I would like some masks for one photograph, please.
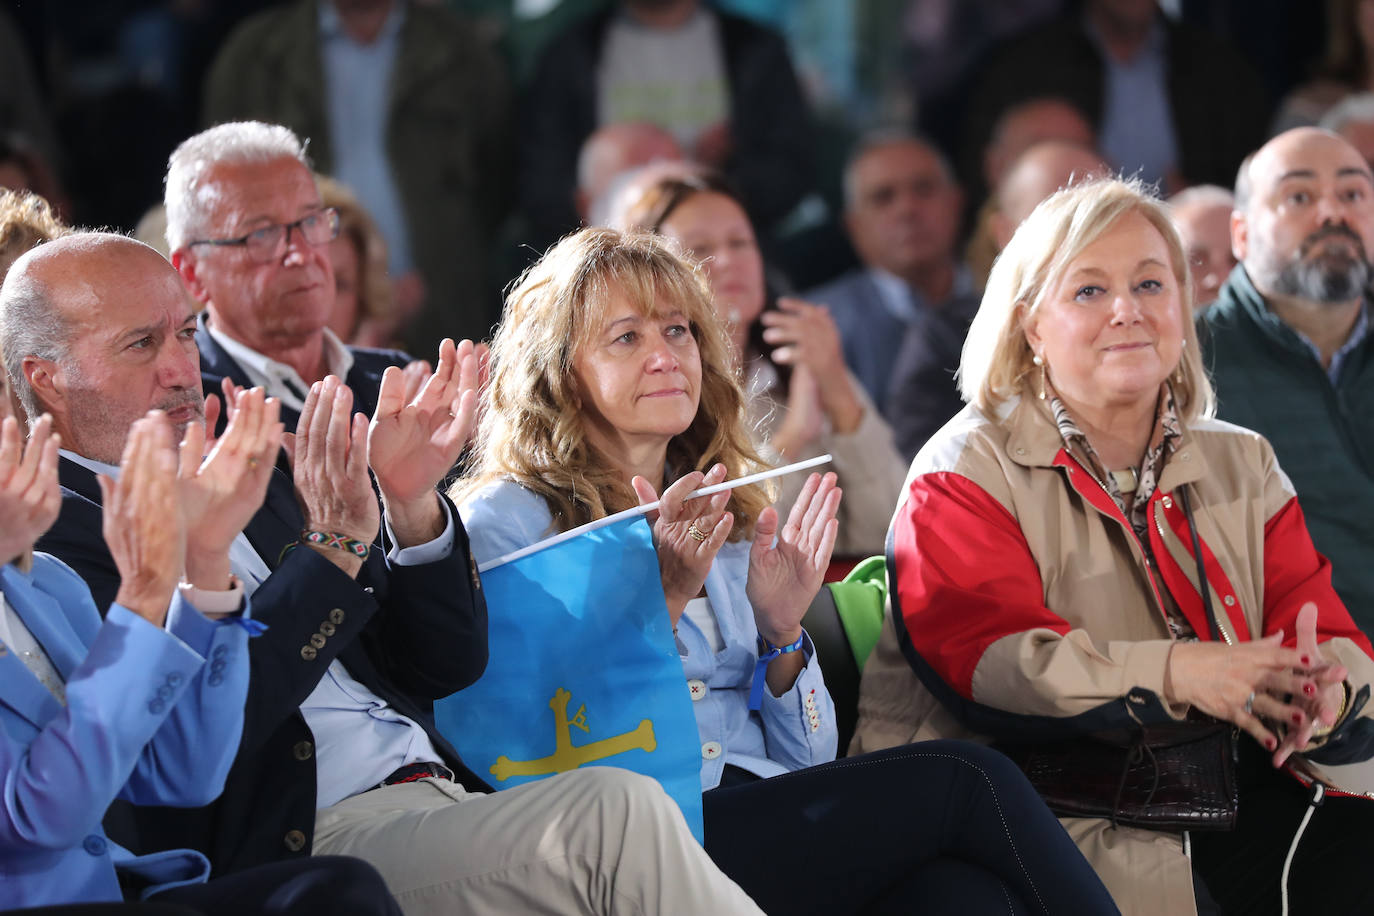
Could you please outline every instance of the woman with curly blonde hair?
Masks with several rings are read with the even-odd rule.
[[[513,288],[491,350],[491,374],[471,474],[453,490],[478,563],[664,494],[653,528],[665,599],[702,741],[702,780],[706,851],[767,912],[834,914],[908,912],[917,901],[934,913],[1024,901],[1031,912],[1111,912],[1106,892],[1010,760],[984,748],[948,742],[836,762],[836,716],[802,618],[819,587],[834,543],[840,494],[832,474],[809,476],[784,527],[765,490],[755,485],[689,500],[694,489],[753,471],[760,463],[751,443],[734,349],[703,277],[662,237],[588,228],[561,241]],[[588,570],[588,590],[615,588],[615,569]]]

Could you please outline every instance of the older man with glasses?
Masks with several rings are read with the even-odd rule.
[[[327,246],[339,233],[339,213],[323,206],[299,138],[288,128],[256,122],[220,124],[184,141],[170,157],[165,196],[171,259],[193,297],[204,304],[198,336],[203,372],[229,379],[237,386],[260,386],[283,401],[282,415],[288,430],[293,429],[310,386],[330,373],[344,380],[354,394],[356,410],[372,413],[382,373],[391,365],[405,366],[411,360],[404,352],[348,348],[326,327],[335,301],[334,279]]]

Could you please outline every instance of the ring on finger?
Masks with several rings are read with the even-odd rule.
[[[703,542],[707,539],[708,535],[700,529],[694,521],[689,525],[688,532],[689,536],[699,542]]]
[[[1253,704],[1257,694],[1252,690],[1243,707],[1244,712],[1248,714],[1253,714]]]
[[[255,456],[251,456],[247,459],[247,463],[250,469],[256,469],[259,463],[259,459]]]

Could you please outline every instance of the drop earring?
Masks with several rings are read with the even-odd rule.
[[[1038,398],[1045,401],[1047,397],[1046,391],[1045,380],[1046,372],[1043,358],[1038,353],[1033,355],[1032,363],[1040,369],[1040,376],[1038,390]]]

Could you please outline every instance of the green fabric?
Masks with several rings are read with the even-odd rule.
[[[1280,466],[1292,481],[1316,548],[1333,563],[1333,584],[1356,622],[1366,634],[1374,633],[1374,335],[1362,342],[1347,358],[1336,386],[1304,342],[1269,310],[1242,266],[1236,268],[1220,292],[1218,302],[1203,313],[1198,323],[1205,362],[1211,370],[1219,401],[1218,418],[1258,431],[1273,444]]]
[[[884,556],[875,556],[859,562],[842,581],[828,584],[858,669],[862,671],[868,657],[879,638],[887,593],[887,580]]]

